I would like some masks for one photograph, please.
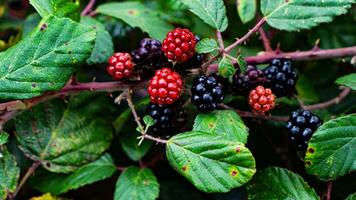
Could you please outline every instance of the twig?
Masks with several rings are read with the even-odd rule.
[[[137,113],[131,97],[130,91],[126,91],[126,100],[130,109],[139,128],[141,134],[142,135],[137,138],[140,139],[139,145],[140,144],[141,144],[143,140],[144,139],[148,139],[154,141],[158,143],[166,144],[167,142],[167,140],[159,139],[161,138],[156,138],[147,134],[147,132],[148,128],[146,127],[145,129],[140,120],[140,118]]]
[[[221,53],[222,52],[225,50],[224,43],[222,37],[221,32],[217,30],[216,33],[216,34],[218,41]]]
[[[83,11],[82,10],[81,16],[85,16],[86,15],[92,11],[92,9],[95,4],[96,0],[90,0],[89,2]]]
[[[239,109],[232,108],[232,107],[225,104],[220,104],[219,106],[220,108],[233,110],[242,117],[249,118],[257,118],[264,119],[268,120],[275,121],[283,122],[288,121],[288,117],[286,116],[273,116],[263,115],[251,112],[238,110]]]
[[[327,200],[331,200],[331,191],[332,193],[333,182],[331,181],[330,180],[327,184],[326,199]]]
[[[245,59],[247,63],[252,64],[256,64],[265,63],[275,58],[287,58],[296,61],[303,61],[316,60],[329,59],[338,58],[351,57],[355,55],[356,55],[356,46],[351,46],[353,47],[340,48],[325,50],[317,49],[313,48],[313,49],[307,51],[291,52],[267,52],[261,55],[246,57]],[[216,72],[217,70],[218,64],[212,64],[208,66],[210,73]]]
[[[23,177],[22,178],[15,192],[11,194],[10,200],[11,199],[15,199],[15,197],[16,197],[18,193],[27,181],[28,179],[35,171],[41,164],[43,162],[39,161],[36,161],[27,171]]]
[[[264,30],[262,26],[259,30],[260,37],[262,41],[266,52],[273,52],[273,51],[270,45],[270,41],[267,36],[265,31]]]
[[[320,103],[312,105],[302,106],[303,109],[312,110],[316,110],[330,107],[331,106],[337,104],[345,98],[351,93],[351,89],[349,88],[344,88],[340,94],[336,97],[330,100]]]
[[[16,100],[3,103],[0,104],[0,113],[3,112],[3,115],[0,114],[0,129],[6,122],[10,120],[14,117],[21,111],[29,109],[36,105],[41,103],[58,97],[65,96],[72,94],[76,94],[85,91],[110,92],[120,91],[124,91],[130,88],[135,89],[146,88],[148,82],[146,81],[142,82],[126,83],[118,81],[113,82],[95,82],[85,83],[67,84],[65,87],[58,91],[49,92],[43,95],[29,99],[25,100]]]
[[[263,26],[266,21],[265,17],[264,19],[263,17],[258,23],[241,38],[236,40],[236,42],[235,42],[229,46],[225,49],[225,53],[226,51],[227,53],[233,50],[234,48],[243,43],[248,39],[250,38],[250,36],[256,32]]]

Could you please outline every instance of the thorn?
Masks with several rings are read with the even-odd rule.
[[[126,92],[121,93],[117,98],[116,97],[114,101],[116,105],[117,104],[120,105],[121,101],[127,98],[127,96]]]
[[[108,96],[111,98],[113,98],[113,94],[112,93],[108,93]]]
[[[94,91],[94,89],[92,88],[89,89],[90,91]]]
[[[92,80],[92,82],[95,82],[96,81],[96,77],[93,77]]]

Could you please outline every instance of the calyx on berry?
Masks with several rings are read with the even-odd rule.
[[[122,53],[120,52],[115,54],[109,58],[108,63],[109,61],[109,66],[107,67],[107,71],[109,75],[113,77],[113,79],[118,80],[122,79],[123,78],[128,78],[131,74],[134,68],[134,63],[132,60],[131,56],[127,53]]]
[[[150,96],[150,101],[157,104],[162,105],[171,104],[178,100],[182,92],[183,86],[183,82],[179,74],[175,72],[168,68],[165,68],[158,70],[155,72],[155,76],[151,78],[150,83],[148,87],[148,92]]]
[[[174,62],[180,63],[188,61],[188,60],[194,56],[195,52],[195,47],[197,42],[195,37],[193,33],[187,29],[177,28],[167,33],[167,37],[163,40],[162,49],[162,50],[165,54],[166,57],[170,60]]]
[[[264,88],[263,86],[257,86],[255,89],[250,91],[249,98],[249,104],[254,111],[262,113],[272,110],[275,106],[275,96],[272,92],[272,90],[268,88]]]

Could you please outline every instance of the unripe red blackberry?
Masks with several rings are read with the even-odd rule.
[[[233,77],[233,91],[239,93],[237,94],[245,95],[249,94],[250,91],[255,88],[259,85],[263,85],[267,80],[262,70],[259,69],[252,65],[248,65],[246,72],[244,74],[240,74],[242,73],[238,69]]]
[[[249,95],[249,104],[253,110],[258,112],[263,113],[273,109],[275,106],[275,96],[269,88],[265,88],[262,86],[257,86],[256,89],[252,90]]]
[[[175,72],[168,68],[165,68],[158,70],[155,72],[155,76],[150,80],[150,83],[148,89],[148,94],[149,92],[151,102],[154,103],[162,105],[174,103],[180,96],[182,92],[183,86],[183,82],[179,74]]]
[[[123,78],[128,78],[131,74],[133,70],[134,66],[134,64],[131,57],[128,53],[115,53],[114,55],[109,58],[108,63],[109,61],[109,66],[107,67],[107,71],[109,75],[113,77],[113,79],[118,80],[119,80]]]
[[[322,123],[322,120],[317,116],[313,114],[309,111],[307,110],[299,109],[299,110],[291,112],[290,116],[289,117],[289,121],[287,122],[286,127],[290,132],[290,139],[292,143],[296,146],[298,150],[302,150],[306,149],[308,141],[309,141],[313,134],[316,130]]]
[[[194,56],[195,52],[195,47],[197,42],[195,37],[193,33],[187,29],[177,28],[167,33],[167,37],[163,40],[162,49],[162,50],[165,54],[166,57],[170,60],[174,62],[180,63],[188,61],[188,60]]]

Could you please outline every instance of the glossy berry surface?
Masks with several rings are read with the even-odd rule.
[[[236,93],[244,95],[248,94],[251,90],[255,88],[259,85],[263,85],[264,82],[266,82],[266,78],[262,70],[256,68],[256,66],[249,65],[246,71],[243,75],[239,70],[234,74],[233,79],[233,89]]]
[[[121,78],[126,78],[130,76],[132,72],[134,67],[134,63],[132,60],[131,56],[127,53],[115,53],[114,55],[109,58],[108,63],[109,61],[109,66],[107,67],[107,71],[109,75],[113,77],[113,79],[118,80],[123,79]]]
[[[205,113],[210,112],[216,109],[218,105],[218,104],[222,102],[224,98],[223,93],[223,86],[218,80],[217,76],[211,75],[213,76],[204,76],[196,77],[194,81],[193,85],[191,89],[192,97],[191,96],[192,103],[196,105],[198,110],[201,112]]]
[[[255,89],[250,91],[249,98],[249,104],[254,111],[263,113],[272,110],[275,106],[275,96],[272,92],[272,90],[268,88],[264,88],[263,86],[257,86]]]
[[[147,68],[155,68],[160,67],[167,63],[168,63],[168,61],[161,50],[162,46],[161,42],[157,40],[149,38],[143,38],[140,43],[139,48],[131,52],[131,56],[132,56],[134,62],[139,66],[141,66]]]
[[[155,123],[152,127],[151,129],[154,134],[162,136],[163,135],[171,135],[179,132],[178,130],[186,124],[186,114],[183,109],[180,109],[177,104],[166,105],[162,105],[150,103],[147,110],[148,110],[148,114],[154,119]]]
[[[270,83],[271,88],[278,97],[287,96],[292,96],[295,92],[295,87],[298,77],[298,75],[296,69],[292,67],[292,63],[290,60],[280,59],[274,59],[270,64],[264,71],[265,75],[268,79]]]
[[[197,41],[193,33],[187,29],[177,28],[168,33],[166,38],[163,40],[162,49],[166,57],[170,60],[174,62],[180,63],[188,61],[188,60],[194,56],[195,52],[195,48]]]
[[[300,150],[306,149],[307,145],[308,142],[317,128],[322,124],[322,120],[317,116],[311,113],[310,111],[301,109],[296,111],[291,112],[290,117],[289,115],[289,120],[286,125],[286,128],[289,130],[290,134],[290,138],[293,144]]]
[[[183,82],[179,74],[175,72],[168,68],[165,68],[158,70],[155,72],[155,76],[151,79],[148,88],[148,92],[150,96],[150,100],[153,104],[154,103],[162,105],[171,104],[175,102],[180,96],[182,92],[183,84]]]

